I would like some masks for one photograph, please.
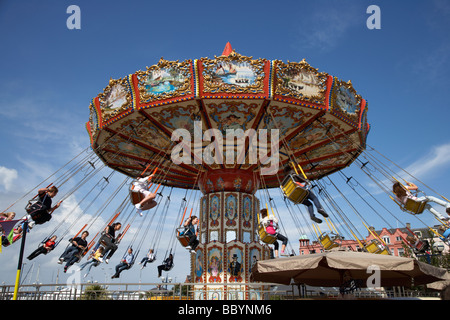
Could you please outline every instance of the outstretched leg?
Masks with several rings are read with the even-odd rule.
[[[135,205],[138,214],[139,213],[142,217],[142,211],[151,209],[157,205],[157,203],[154,199],[156,198],[156,194],[146,190],[139,191],[145,195],[145,197],[140,202]]]
[[[313,202],[318,212],[319,213],[326,218],[328,217],[328,215],[323,208],[319,200],[316,195],[312,192],[310,190],[309,196],[308,194],[308,199],[311,199]]]
[[[317,223],[322,223],[322,220],[316,217],[314,213],[314,207],[312,203],[307,199],[306,199],[301,203],[306,206],[311,219],[312,220]]]
[[[446,213],[450,215],[450,203],[447,202],[438,198],[431,196],[424,196],[419,198],[418,197],[417,201],[426,201],[433,202],[445,208],[446,208]],[[447,218],[443,216],[428,203],[425,206],[425,208],[438,218],[442,220],[445,220],[449,218],[447,216]]]

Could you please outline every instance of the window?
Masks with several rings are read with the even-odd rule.
[[[219,235],[218,231],[211,231],[210,234],[210,241],[216,241],[214,240],[218,241],[219,239],[218,240]]]
[[[227,231],[226,234],[226,242],[229,242],[237,239],[236,236],[236,231],[232,230],[231,231]]]
[[[390,237],[388,236],[383,236],[382,240],[383,238],[383,240],[386,244],[390,244]]]

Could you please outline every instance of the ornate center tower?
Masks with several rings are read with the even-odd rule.
[[[251,268],[257,260],[269,259],[269,248],[260,243],[257,234],[257,216],[260,207],[259,200],[253,195],[258,187],[258,181],[254,176],[253,172],[242,170],[215,170],[204,175],[200,184],[201,191],[205,194],[200,200],[200,216],[199,237],[200,243],[191,262],[191,275],[194,282],[200,284],[195,286],[194,295],[195,299],[221,300],[250,299],[261,299],[261,288],[252,288],[247,285],[250,280]],[[226,283],[222,286],[210,285],[215,283]]]

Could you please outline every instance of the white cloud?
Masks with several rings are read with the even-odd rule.
[[[428,177],[436,174],[441,171],[446,169],[450,169],[450,143],[432,147],[431,151],[427,154],[410,165],[404,170],[411,174],[419,178]]]
[[[335,48],[349,30],[352,27],[359,24],[365,12],[358,9],[350,3],[347,5],[337,5],[333,6],[331,2],[330,4],[326,9],[322,8],[313,12],[303,14],[299,22],[298,30],[299,34],[297,41],[295,43],[299,48],[300,50],[311,51],[309,50],[327,51]]]
[[[18,176],[17,170],[13,169],[9,169],[5,167],[1,166],[0,167],[0,184],[4,187],[6,191],[12,191],[14,187],[14,183]]]

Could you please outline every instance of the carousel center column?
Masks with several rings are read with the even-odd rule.
[[[254,195],[260,184],[252,172],[234,169],[230,170],[225,169],[208,172],[201,178],[200,188],[204,195],[200,200],[199,227],[198,237],[200,242],[195,254],[191,254],[191,278],[194,283],[194,300],[230,300],[263,299],[259,286],[249,286],[251,270],[254,263],[259,260],[269,259],[269,250],[267,246],[260,243],[256,230],[257,226],[257,216],[260,206],[259,200]]]

